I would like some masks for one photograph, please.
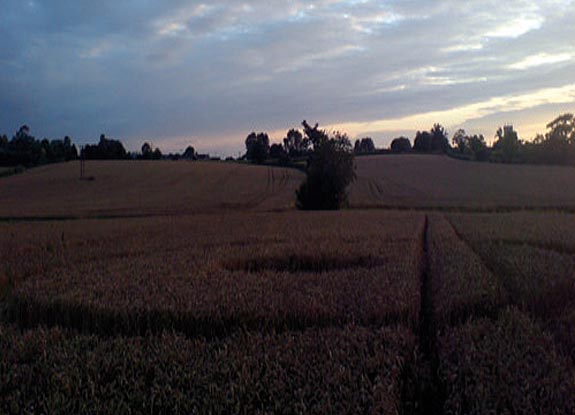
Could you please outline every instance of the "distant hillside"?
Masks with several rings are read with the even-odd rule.
[[[95,180],[79,180],[80,162],[76,161],[40,167],[29,170],[22,174],[0,179],[0,217],[46,217],[57,216],[88,217],[163,214],[180,214],[229,210],[269,210],[291,208],[295,203],[295,190],[304,177],[303,173],[293,169],[214,162],[124,161],[86,161],[86,175]]]
[[[293,169],[219,162],[119,161],[87,161],[86,176],[93,176],[94,180],[79,180],[79,161],[36,167],[18,175],[0,178],[0,218],[43,217],[98,217],[204,213],[247,210],[263,211],[293,209],[295,204],[295,191],[304,177],[303,173]],[[468,162],[435,155],[387,155],[356,157],[357,179],[350,189],[350,208],[453,208],[486,209],[529,208],[562,208],[575,209],[575,168],[563,167],[516,165]]]
[[[575,167],[518,165],[468,162],[437,155],[391,155],[389,156],[369,156],[356,158],[357,168],[357,180],[352,186],[350,194],[350,203],[352,207],[376,207],[381,206],[416,207],[452,207],[485,208],[550,207],[575,208]]]

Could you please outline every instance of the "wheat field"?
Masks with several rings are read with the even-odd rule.
[[[357,181],[351,186],[350,197],[350,204],[357,208],[374,208],[381,207],[404,208],[419,208],[484,209],[489,210],[511,208],[575,208],[575,187],[568,185],[575,181],[575,169],[571,167],[516,165],[472,162],[453,159],[446,156],[430,155],[391,155],[387,156],[365,156],[357,158]]]
[[[572,230],[575,223],[570,193],[544,184],[569,178],[572,170],[490,165],[478,176],[476,166],[438,156],[424,156],[420,174],[413,173],[419,156],[358,157],[358,180],[351,189],[350,207],[336,212],[304,212],[293,209],[294,191],[304,174],[296,170],[223,163],[151,162],[99,162],[87,167],[94,181],[78,181],[75,163],[50,166],[0,180],[0,413],[259,413],[451,413],[562,413],[575,413],[575,241]],[[377,199],[366,181],[384,183],[391,177],[398,187],[382,187]],[[531,189],[546,189],[549,199],[529,193],[528,179],[536,171],[538,180]],[[400,188],[409,198],[398,198]],[[484,189],[475,194],[468,186]]]
[[[294,207],[294,192],[303,178],[302,172],[292,169],[252,166],[227,162],[149,161],[86,161],[85,175],[88,180],[80,180],[80,161],[44,166],[29,170],[22,174],[5,178],[0,183],[0,217],[94,217],[159,215],[168,214],[173,215],[230,210],[257,210],[286,209]]]

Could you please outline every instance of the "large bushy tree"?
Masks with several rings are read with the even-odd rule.
[[[99,143],[95,145],[86,145],[82,152],[84,159],[98,159],[102,160],[113,159],[124,159],[128,158],[128,154],[121,141],[107,138],[103,133],[100,137]]]
[[[507,125],[502,128],[500,126],[495,135],[496,141],[493,146],[493,150],[491,160],[506,163],[515,163],[521,161],[521,143],[515,130],[512,125]]]
[[[393,153],[397,153],[410,152],[412,147],[409,139],[405,137],[398,137],[393,139],[391,143],[390,148]]]
[[[413,149],[418,152],[430,152],[432,148],[432,134],[427,131],[417,131],[414,141]]]
[[[310,143],[308,138],[303,136],[303,135],[299,130],[295,129],[290,129],[287,133],[283,141],[285,150],[289,157],[298,157],[303,155],[307,153],[309,149]]]
[[[524,160],[531,163],[554,164],[571,165],[575,164],[575,119],[573,114],[567,113],[559,116],[549,123],[547,125],[548,132],[544,136],[539,134],[531,143],[524,143],[522,150]]]
[[[194,160],[197,158],[196,153],[196,152],[193,146],[188,146],[185,150],[182,156],[182,158],[190,160]]]
[[[458,152],[466,156],[466,158],[477,161],[485,161],[489,159],[490,152],[483,135],[468,135],[464,129],[459,129],[454,133],[452,141]]]
[[[431,138],[431,151],[436,152],[446,152],[449,147],[448,135],[446,130],[440,124],[436,123],[432,128],[430,132],[432,137]]]
[[[346,135],[336,132],[330,137],[327,132],[318,128],[318,123],[312,128],[304,119],[303,124],[305,137],[312,143],[313,149],[309,156],[305,180],[296,192],[298,208],[308,210],[333,210],[341,208],[347,201],[347,195],[346,190],[355,178],[355,166],[351,142]]]
[[[269,154],[270,146],[269,142],[269,138],[267,134],[262,132],[258,133],[252,132],[247,137],[245,141],[246,151],[246,157],[249,161],[260,164],[264,162],[267,158]]]
[[[144,160],[157,160],[161,159],[163,155],[160,149],[158,148],[153,149],[152,145],[145,141],[141,148],[141,154],[140,158]]]
[[[373,140],[369,137],[364,137],[366,138],[359,139],[355,141],[354,148],[354,152],[357,154],[365,154],[374,153],[376,149]]]

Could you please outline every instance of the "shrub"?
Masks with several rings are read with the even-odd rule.
[[[355,179],[355,167],[351,143],[348,137],[344,134],[337,132],[331,137],[323,130],[319,130],[317,123],[312,129],[304,119],[303,125],[305,134],[313,144],[313,151],[310,155],[306,171],[307,178],[296,192],[297,198],[297,208],[307,210],[336,210],[342,207],[347,201],[346,187]]]

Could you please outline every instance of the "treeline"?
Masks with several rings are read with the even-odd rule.
[[[10,140],[6,135],[0,135],[0,166],[7,166],[11,167],[18,166],[30,167],[42,164],[72,160],[78,158],[78,152],[76,147],[68,136],[63,139],[58,139],[50,140],[46,138],[39,140],[30,134],[30,129],[27,125],[23,125],[14,135]]]
[[[453,138],[454,148],[451,153],[456,156],[472,160],[511,163],[546,164],[559,165],[575,165],[575,119],[573,114],[566,113],[557,117],[546,126],[548,130],[545,135],[539,134],[531,141],[525,141],[520,139],[516,131],[509,125],[498,129],[495,135],[495,142],[491,148],[486,145],[483,136],[469,136],[462,130],[457,131]]]
[[[557,117],[546,126],[548,130],[545,135],[539,134],[531,141],[521,140],[512,125],[503,126],[496,131],[494,144],[490,147],[482,134],[469,134],[463,129],[457,130],[450,139],[448,133],[442,125],[436,124],[428,131],[418,131],[413,140],[413,146],[410,139],[402,136],[392,140],[389,149],[377,149],[372,139],[368,137],[357,139],[353,147],[353,153],[357,155],[396,153],[426,153],[447,154],[453,157],[467,160],[506,163],[553,164],[566,165],[575,165],[575,117],[570,112]],[[290,129],[280,143],[271,144],[268,134],[264,132],[251,132],[245,140],[246,152],[242,158],[254,163],[275,162],[286,165],[308,157],[314,148],[307,136],[297,129]]]
[[[96,144],[89,144],[82,147],[80,152],[69,136],[65,136],[64,139],[36,139],[31,133],[29,126],[23,124],[10,140],[7,135],[0,135],[0,166],[9,167],[28,168],[44,164],[74,160],[80,158],[88,160],[126,160],[130,159],[153,160],[166,159],[177,160],[181,159],[198,160],[213,160],[208,154],[198,154],[192,146],[188,146],[182,153],[175,153],[163,154],[159,148],[154,148],[147,141],[141,146],[141,153],[128,152],[120,140],[108,138],[103,133]]]
[[[268,134],[264,132],[253,132],[249,134],[245,140],[246,153],[241,158],[241,159],[260,164],[270,160],[277,161],[281,164],[285,165],[295,160],[306,159],[312,154],[314,149],[313,142],[308,136],[305,126],[303,131],[293,128],[287,131],[286,136],[281,143],[275,143],[270,145],[270,140]],[[354,145],[350,150],[356,154],[374,154],[378,152],[372,139],[368,137],[356,140]]]
[[[94,145],[86,145],[81,152],[81,157],[87,160],[119,160],[123,159],[140,160],[155,160],[168,159],[172,160],[187,159],[191,160],[206,159],[210,159],[209,155],[203,154],[198,154],[192,146],[188,146],[182,153],[173,153],[163,154],[159,148],[154,148],[150,143],[146,142],[142,145],[140,153],[130,152],[126,151],[121,141],[108,138],[102,134],[98,143]]]
[[[392,140],[390,151],[396,153],[408,152],[427,153],[445,153],[458,158],[476,161],[487,161],[503,163],[553,164],[558,165],[575,165],[575,117],[570,112],[559,116],[546,125],[547,131],[545,135],[539,134],[531,141],[521,140],[511,124],[499,128],[494,136],[495,140],[492,146],[488,146],[482,134],[468,134],[461,128],[453,134],[450,146],[447,131],[440,125],[436,123],[430,131],[417,132],[412,148],[409,138],[401,137]]]

